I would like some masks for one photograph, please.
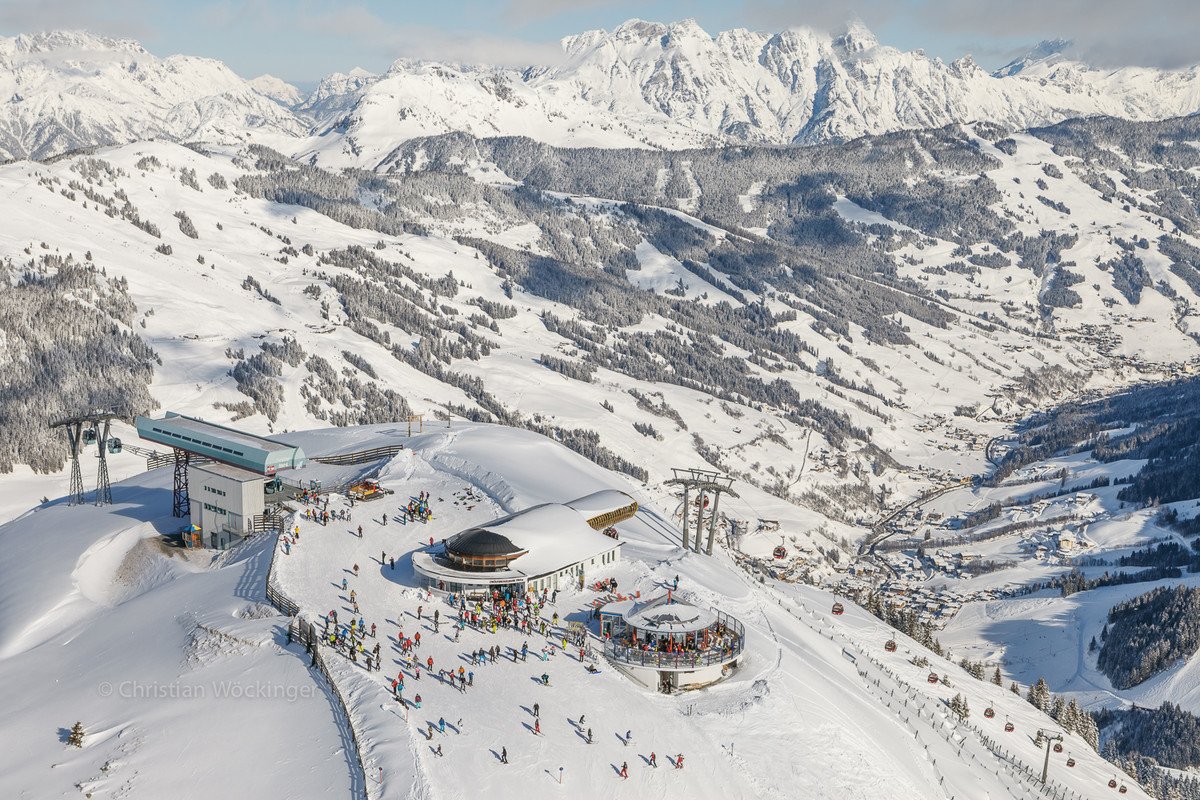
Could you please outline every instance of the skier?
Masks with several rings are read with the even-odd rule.
[[[439,756],[439,757],[443,756],[442,748],[442,744],[440,743],[439,743],[435,751],[434,750],[435,755]]]
[[[681,752],[677,757],[675,763],[675,769],[682,769],[684,765],[683,763],[684,757]]]
[[[444,718],[440,716],[438,726],[439,724],[439,729],[440,733],[444,734],[446,725]]]
[[[628,767],[627,762],[623,762],[620,772],[620,776],[624,779],[628,779]]]
[[[624,740],[624,742],[627,746],[630,741],[631,741],[632,737],[632,735],[631,731],[627,731]]]
[[[586,740],[589,745],[593,742],[593,734],[592,729],[588,728],[587,731],[587,736]]]
[[[394,571],[394,558],[389,558],[389,569],[393,571]]]
[[[535,719],[535,725],[532,732],[536,735],[540,735],[540,719]]]
[[[540,716],[540,704],[535,702],[533,705],[533,714],[535,718]]]
[[[581,726],[585,724],[585,714],[581,714],[579,721],[579,725]]]
[[[360,524],[357,529],[357,534],[359,538],[362,538],[363,533],[362,531],[362,527]]]
[[[380,561],[381,565],[386,562],[386,553],[383,551],[381,551],[381,556]]]
[[[502,747],[500,758],[501,763],[508,764],[508,759],[506,747]]]
[[[422,701],[420,694],[415,694],[414,700],[415,708],[420,709]]]
[[[348,582],[346,578],[344,577],[342,581],[342,590],[345,591],[348,589]]]
[[[423,606],[418,606],[417,613],[417,618],[419,622],[422,618],[423,610]]]
[[[354,563],[353,567],[353,571],[356,577],[359,575],[359,565]]]
[[[657,768],[656,754],[652,751],[649,758],[649,763],[651,767]]]

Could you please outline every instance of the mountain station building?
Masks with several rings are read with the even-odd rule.
[[[421,585],[434,590],[474,595],[551,591],[584,581],[593,570],[615,562],[620,558],[621,543],[613,526],[634,516],[639,508],[637,502],[626,493],[615,490],[603,490],[563,504],[551,503],[538,505],[463,531],[446,540],[444,544],[413,554],[413,566]]]

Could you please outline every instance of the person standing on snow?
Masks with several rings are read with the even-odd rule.
[[[439,729],[440,733],[444,734],[446,725],[444,718],[440,716],[438,726],[439,724]]]
[[[628,779],[628,766],[627,762],[623,762],[620,771],[620,776],[624,779]]]
[[[649,763],[651,767],[657,768],[656,754],[652,751],[649,758]]]
[[[681,753],[676,756],[675,767],[677,769],[682,769],[684,765],[684,757],[682,753]]]
[[[501,763],[508,764],[508,759],[506,747],[502,747],[500,758]]]
[[[540,716],[540,705],[536,701],[533,705],[533,714],[536,718]]]

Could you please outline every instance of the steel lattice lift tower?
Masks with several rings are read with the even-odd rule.
[[[59,418],[50,423],[50,428],[63,428],[68,442],[71,464],[71,473],[68,505],[80,505],[84,503],[84,493],[79,456],[83,447],[93,443],[98,445],[98,466],[95,505],[107,505],[112,503],[112,494],[106,456],[110,453],[120,452],[122,447],[120,439],[110,436],[112,419],[121,419],[119,414],[109,411],[95,410],[88,413]]]
[[[188,451],[174,447],[174,471],[173,494],[173,516],[177,518],[187,517],[190,513],[190,502],[188,488],[188,471],[191,455]]]
[[[713,497],[713,508],[709,518],[709,527],[707,540],[704,552],[711,556],[713,549],[719,502],[722,493],[726,493],[734,497],[741,497],[732,488],[733,478],[711,470],[672,468],[674,477],[665,484],[683,486],[683,515],[682,525],[684,550],[693,549],[700,553],[706,500],[710,493]],[[697,513],[694,544],[690,544],[690,494],[693,489],[699,490],[696,502],[698,508]]]

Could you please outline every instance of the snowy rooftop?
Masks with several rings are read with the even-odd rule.
[[[589,520],[617,510],[637,505],[634,498],[622,491],[610,489],[597,491],[564,504],[582,515]]]
[[[514,579],[541,576],[598,556],[619,546],[618,542],[594,530],[587,522],[587,516],[574,508],[573,504],[541,504],[474,527],[453,537],[449,541],[485,532],[500,535],[517,550],[526,552],[513,560],[507,570],[483,572],[458,570],[451,564],[430,553],[413,554],[414,565],[427,574],[456,579],[469,574],[473,580],[488,581],[503,577]],[[634,502],[631,497],[618,491],[596,493],[581,499],[591,501],[587,508],[602,514],[616,509],[591,499],[601,495],[610,495],[623,505]]]
[[[688,604],[678,603],[671,603],[635,612],[626,618],[626,623],[642,632],[682,633],[703,630],[716,623],[717,619],[715,612]]]

